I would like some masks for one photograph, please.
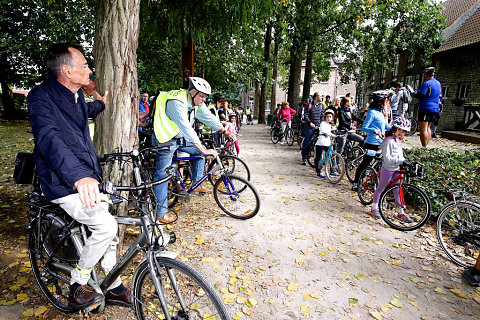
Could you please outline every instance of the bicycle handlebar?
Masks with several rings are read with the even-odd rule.
[[[103,154],[97,155],[98,161],[101,162],[107,162],[113,160],[118,157],[138,157],[140,154],[152,151],[154,152],[158,152],[160,150],[164,149],[173,145],[173,142],[165,142],[167,143],[162,143],[152,147],[141,149],[143,150],[138,150],[136,149],[132,151],[128,152],[113,153]]]

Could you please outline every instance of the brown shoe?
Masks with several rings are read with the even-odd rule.
[[[80,285],[77,289],[73,295],[69,295],[68,302],[68,307],[72,309],[79,310],[84,309],[91,306],[95,304],[99,304],[103,301],[104,297],[103,295],[94,291],[90,286],[86,285]]]
[[[168,212],[167,212],[163,218],[157,217],[157,221],[163,224],[168,224],[173,222],[177,220],[176,216]]]
[[[107,292],[105,297],[106,301],[106,304],[113,305],[121,305],[127,307],[132,307],[131,295],[130,290],[129,288],[126,288],[122,294],[117,295],[115,294],[110,291]]]
[[[212,190],[200,187],[198,187],[193,190],[191,191],[195,192],[202,193],[207,193],[212,192]]]

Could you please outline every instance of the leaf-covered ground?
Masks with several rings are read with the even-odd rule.
[[[262,204],[260,213],[252,219],[245,221],[235,220],[224,215],[217,207],[212,196],[194,197],[191,202],[179,208],[180,220],[172,227],[179,239],[170,249],[180,252],[179,258],[194,266],[217,288],[234,319],[478,319],[480,312],[480,290],[468,286],[460,276],[462,270],[446,259],[437,243],[433,227],[427,226],[418,231],[403,233],[392,230],[380,221],[371,219],[346,180],[337,185],[332,185],[315,177],[311,168],[299,164],[300,154],[297,146],[271,145],[267,126],[242,126],[241,156],[249,165],[253,175],[252,180],[261,196]],[[25,123],[0,123],[1,165],[0,276],[0,319],[36,318],[59,319],[82,319],[80,314],[65,315],[50,307],[38,289],[30,269],[26,252],[26,233],[23,226],[26,220],[23,195],[27,190],[12,184],[11,173],[13,169],[14,152],[31,149]],[[134,319],[134,313],[119,307],[107,307],[103,314],[90,314],[91,319]],[[437,139],[434,143],[449,148],[471,148],[469,144],[463,144]],[[123,278],[127,284],[136,265],[132,264]],[[127,241],[131,241],[137,230],[129,227]],[[411,137],[409,143],[414,144],[419,137]]]

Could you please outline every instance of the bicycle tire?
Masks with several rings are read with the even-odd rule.
[[[363,156],[365,153],[364,149],[360,147],[356,146],[357,147],[352,148],[347,156],[347,158],[345,162],[346,174],[347,178],[350,182],[354,182],[357,167],[359,166],[363,159]]]
[[[307,163],[311,166],[309,167],[315,168],[315,162],[314,164],[315,154],[315,145],[310,143],[308,147],[307,154]]]
[[[258,193],[252,184],[243,178],[228,174],[220,179],[218,179],[213,189],[213,193],[215,201],[222,211],[223,211],[233,218],[244,220],[254,217],[258,212],[260,208],[260,199]]]
[[[291,129],[287,127],[285,134],[286,140],[286,142],[288,146],[292,146],[294,142],[294,137],[292,129]]]
[[[442,208],[437,221],[437,235],[440,245],[451,261],[460,266],[466,268],[472,267],[476,263],[477,255],[480,251],[480,241],[471,238],[471,234],[480,236],[480,204],[474,202],[462,201],[453,202],[449,203]]]
[[[375,191],[376,187],[378,183],[378,178],[376,177],[377,171],[373,167],[369,166],[364,169],[361,173],[359,177],[358,184],[358,188],[357,192],[360,200],[363,205],[370,205],[373,201],[373,195]]]
[[[167,204],[168,208],[172,208],[178,203],[179,199],[179,197],[175,194],[174,189],[174,184],[171,178],[168,182],[167,200]]]
[[[431,215],[431,205],[429,197],[418,187],[411,184],[405,183],[401,185],[399,183],[389,187],[382,192],[379,202],[379,212],[383,220],[392,228],[401,231],[410,231],[415,230],[423,226],[427,222]],[[399,196],[399,200],[403,205],[404,213],[414,221],[412,222],[407,222],[398,218],[398,213],[397,206],[395,203],[395,194],[398,190]]]
[[[418,129],[418,124],[417,120],[413,117],[408,117],[406,118],[410,121],[411,125],[410,131],[406,133],[407,136],[411,136],[415,134],[415,133]]]
[[[78,254],[74,251],[75,257],[71,257],[73,245],[70,240],[64,240],[64,243],[69,243],[68,249],[63,243],[60,247],[60,252],[53,253],[52,248],[53,245],[57,246],[54,239],[57,239],[62,228],[66,226],[65,221],[55,215],[48,214],[41,217],[41,223],[38,227],[38,217],[33,221],[29,236],[28,249],[31,266],[36,282],[44,295],[56,308],[63,312],[71,313],[79,310],[68,307],[68,300],[70,289],[70,273],[59,268],[55,268],[52,264],[46,265],[47,262],[52,255],[51,261],[60,261],[64,263],[68,263],[73,266],[78,258]]]
[[[279,131],[277,127],[273,127],[270,132],[271,140],[273,144],[277,144],[278,143],[280,139],[280,135],[278,131]]]
[[[220,156],[221,161],[229,174],[238,176],[250,181],[251,177],[250,171],[248,166],[243,160],[236,156],[226,155],[224,156]],[[218,172],[213,172],[209,178],[209,182],[214,186],[216,182],[219,178]],[[211,171],[217,163],[216,158],[208,165],[207,172]]]
[[[158,281],[162,287],[162,293],[166,303],[165,307],[170,319],[216,319],[227,320],[231,319],[223,302],[214,289],[200,273],[190,266],[179,260],[166,257],[155,257],[156,262],[155,267],[158,277]],[[155,288],[149,266],[146,260],[137,266],[132,282],[133,294],[132,300],[134,309],[137,319],[143,320],[156,319],[165,319],[166,316],[160,300]],[[174,288],[178,288],[178,292],[181,298],[179,299]]]
[[[339,154],[337,152],[333,152],[333,153],[326,162],[325,169],[327,180],[332,183],[335,184],[339,183],[341,181],[345,174],[345,165],[343,157]]]

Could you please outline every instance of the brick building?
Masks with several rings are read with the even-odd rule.
[[[422,72],[425,67],[432,65],[437,69],[436,78],[441,82],[444,99],[444,108],[438,129],[441,131],[461,128],[465,115],[463,105],[467,103],[480,102],[480,62],[480,0],[448,0],[441,4],[443,8],[442,15],[446,17],[446,27],[441,34],[445,42],[435,51],[432,57],[423,57],[417,53],[409,55],[405,53],[400,54],[393,67],[393,71],[380,70],[363,88],[359,88],[359,104],[364,104],[368,98],[368,94],[374,91],[391,87],[393,82],[398,81],[418,89],[423,81]],[[418,106],[415,98],[410,109],[410,115],[416,115]]]
[[[332,99],[336,96],[343,96],[347,93],[351,93],[354,97],[356,90],[356,82],[351,82],[347,84],[342,84],[340,81],[340,76],[338,72],[338,64],[332,59],[330,67],[330,76],[328,81],[312,84],[310,91],[310,96],[315,92],[319,92],[322,96],[330,95]],[[254,87],[253,89],[251,84],[249,90],[244,90],[242,97],[242,105],[244,106],[248,105],[252,108],[254,107],[255,95]],[[280,103],[288,100],[288,92],[278,85],[278,83],[282,81],[282,77],[278,77],[277,82],[275,94],[276,94],[276,103]],[[266,114],[270,113],[270,94],[267,99]],[[305,65],[302,65],[301,79],[304,80],[305,69]],[[300,88],[300,93],[303,93],[303,85]]]

